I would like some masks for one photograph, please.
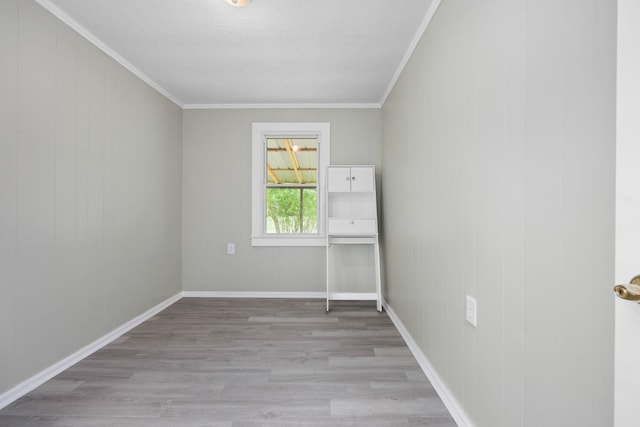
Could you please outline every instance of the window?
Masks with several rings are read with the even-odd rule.
[[[324,189],[326,168],[329,162],[330,128],[329,123],[253,123],[252,192],[252,246],[321,246],[325,244],[324,235],[325,201]]]

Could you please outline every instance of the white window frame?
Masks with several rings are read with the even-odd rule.
[[[326,122],[277,123],[252,123],[252,234],[251,238],[252,246],[326,246],[326,193],[325,188],[327,167],[330,163],[330,123]],[[311,234],[283,234],[265,233],[265,211],[266,150],[265,146],[267,137],[284,137],[317,137],[318,145],[317,198],[318,207],[317,218],[317,233]]]

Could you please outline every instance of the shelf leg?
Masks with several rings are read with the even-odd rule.
[[[381,280],[380,257],[380,253],[379,249],[378,236],[376,236],[375,241],[374,248],[375,252],[374,256],[375,272],[376,281],[377,303],[377,311],[382,313],[382,307],[381,284]]]
[[[327,236],[326,247],[326,312],[330,312],[330,302],[329,297],[330,293],[329,284],[329,272],[330,274],[329,267],[329,241]]]

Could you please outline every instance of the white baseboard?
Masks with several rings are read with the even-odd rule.
[[[461,405],[440,377],[426,356],[422,351],[388,303],[384,301],[384,308],[387,313],[404,340],[425,374],[431,383],[453,418],[459,427],[474,427],[474,425],[464,411]]]
[[[300,299],[326,299],[326,292],[266,292],[222,291],[182,291],[182,297],[211,298],[277,298]]]
[[[179,300],[183,296],[179,293],[171,297],[117,328],[96,340],[72,354],[22,382],[0,395],[0,409],[1,409],[44,383],[81,360],[85,358],[127,332]]]
[[[298,299],[325,299],[327,296],[326,292],[261,292],[239,291],[182,291],[182,297],[209,298],[275,298]],[[330,295],[330,299],[335,300],[377,300],[377,293],[343,293],[337,292]]]

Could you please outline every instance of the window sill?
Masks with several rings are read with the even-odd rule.
[[[326,246],[326,236],[297,236],[293,237],[271,236],[268,237],[264,236],[259,237],[251,237],[251,246],[258,247],[280,246],[284,247],[288,246],[297,247],[313,247]]]

